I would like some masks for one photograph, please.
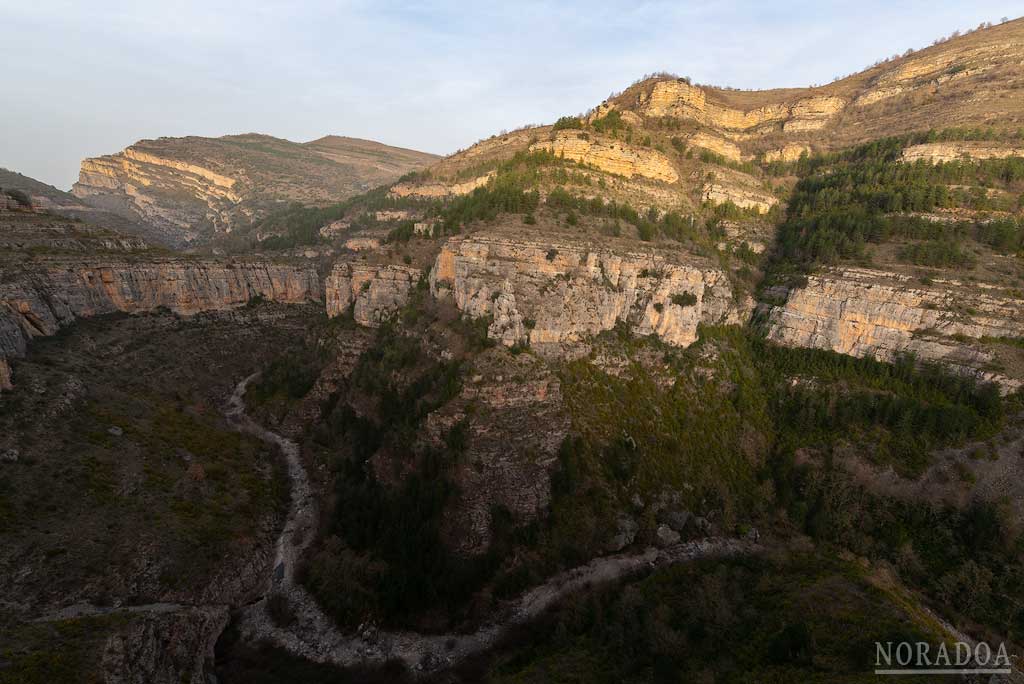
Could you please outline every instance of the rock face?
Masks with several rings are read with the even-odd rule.
[[[178,243],[196,240],[201,232],[200,226],[209,226],[214,230],[225,230],[231,226],[234,207],[242,201],[237,179],[198,164],[185,162],[146,152],[135,147],[129,147],[117,154],[82,160],[78,182],[71,188],[74,195],[96,206],[160,228]]]
[[[362,140],[331,136],[303,144],[255,134],[215,138],[187,137],[139,141],[117,154],[82,160],[79,179],[71,192],[86,203],[162,230],[171,242],[178,245],[205,239],[248,223],[279,200],[315,203],[338,202],[378,184],[390,182],[435,160],[436,156]]]
[[[409,197],[442,198],[467,195],[477,188],[485,186],[494,175],[490,173],[471,180],[460,183],[429,182],[425,183],[400,183],[391,188],[390,194],[395,197]]]
[[[736,304],[726,273],[694,257],[693,263],[680,263],[668,254],[615,251],[551,239],[527,239],[476,234],[465,238],[450,238],[442,249],[430,273],[431,292],[438,297],[452,296],[457,307],[474,317],[491,316],[488,335],[506,345],[527,342],[536,348],[554,353],[623,322],[639,335],[655,334],[670,345],[687,346],[697,339],[697,325],[744,321],[750,310],[750,302]]]
[[[809,146],[802,144],[790,143],[781,148],[765,152],[763,156],[764,161],[769,163],[774,161],[789,162],[798,161],[803,154],[811,155],[811,150]]]
[[[845,102],[842,98],[822,95],[809,97],[790,103],[778,103],[747,110],[733,108],[708,102],[706,94],[703,89],[681,80],[658,80],[649,94],[642,96],[641,111],[646,116],[669,116],[696,120],[702,124],[719,128],[742,131],[771,123],[782,123],[785,131],[817,130],[825,126],[829,120],[845,107]]]
[[[831,96],[815,96],[800,100],[792,106],[787,119],[783,125],[783,130],[787,132],[811,131],[821,129],[837,114],[845,107],[846,103],[842,98]]]
[[[631,178],[637,176],[674,184],[680,177],[666,156],[657,151],[634,146],[615,140],[607,140],[593,136],[581,137],[580,131],[557,131],[553,140],[538,142],[531,146],[530,150],[544,150],[577,162],[594,166],[604,171]]]
[[[718,204],[730,202],[743,209],[754,209],[761,214],[767,213],[774,205],[778,203],[778,199],[762,190],[751,176],[730,169],[720,168],[715,172],[714,176],[702,185],[702,200]]]
[[[912,353],[922,360],[936,361],[1000,384],[1007,391],[1023,385],[1021,379],[1007,376],[992,367],[996,355],[981,342],[982,338],[1018,338],[1024,336],[1024,301],[1008,296],[1001,288],[973,283],[968,286],[955,280],[937,280],[927,287],[915,285],[910,277],[882,271],[854,268],[830,270],[808,277],[807,285],[791,291],[783,305],[774,307],[769,316],[768,337],[783,345],[829,350],[858,357],[871,356],[887,361],[902,353]]]
[[[148,615],[132,624],[128,631],[111,636],[105,645],[102,660],[102,668],[106,684],[209,684],[208,673],[213,672],[214,646],[229,619],[228,607],[187,608],[176,612]]]
[[[983,159],[1017,157],[1024,157],[1024,147],[986,142],[946,142],[942,143],[928,143],[911,146],[904,150],[901,159],[905,162],[914,162],[922,159],[932,163],[948,162],[966,159]]]
[[[705,149],[720,155],[732,161],[739,162],[742,160],[742,154],[740,148],[732,142],[702,132],[698,132],[689,138],[688,145]]]
[[[853,101],[856,106],[867,106],[877,102],[918,90],[929,90],[950,82],[963,80],[990,72],[1009,62],[1020,55],[1020,42],[1011,32],[1019,32],[1020,28],[1014,21],[976,34],[970,38],[949,42],[928,50],[923,50],[901,61],[894,66],[886,68],[874,78],[870,88]]]
[[[457,399],[428,416],[424,430],[436,447],[441,447],[446,433],[456,424],[464,425],[467,433],[467,450],[453,474],[458,487],[457,500],[445,515],[441,537],[449,547],[464,555],[485,553],[492,540],[495,508],[501,507],[519,524],[540,518],[548,508],[551,498],[550,475],[557,462],[558,450],[570,428],[570,419],[563,403],[559,378],[552,367],[536,356],[521,353],[510,361],[508,354],[491,349],[474,362],[474,373],[464,385]]]
[[[314,269],[257,261],[219,263],[211,261],[172,259],[133,261],[118,259],[100,262],[94,258],[61,258],[32,263],[30,268],[4,268],[0,275],[0,359],[22,356],[29,341],[36,337],[52,335],[78,318],[116,312],[137,313],[165,307],[184,315],[239,306],[257,297],[284,303],[300,303],[322,299],[318,276]],[[6,362],[0,371],[0,383],[10,385],[10,372]]]
[[[422,272],[415,268],[388,264],[379,266],[358,262],[343,261],[335,264],[324,285],[325,300],[328,316],[333,317],[347,314],[351,309],[355,321],[364,326],[377,327],[388,317],[408,302],[410,293],[420,279]]]
[[[730,202],[743,209],[754,209],[761,214],[765,214],[779,201],[775,198],[760,192],[721,183],[708,183],[703,186],[703,198],[707,201],[717,204]]]

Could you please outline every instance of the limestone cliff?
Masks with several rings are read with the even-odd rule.
[[[415,268],[388,264],[377,266],[355,261],[343,261],[335,264],[324,285],[324,292],[327,314],[331,317],[347,314],[351,310],[355,321],[363,326],[376,327],[388,317],[407,303],[411,291],[420,279],[421,271]]]
[[[770,163],[775,161],[790,162],[799,160],[801,156],[805,154],[810,155],[811,151],[810,147],[804,144],[790,143],[780,148],[766,151],[763,155],[763,160]]]
[[[732,161],[738,162],[742,160],[742,154],[740,148],[735,144],[727,140],[701,132],[698,132],[689,138],[688,143],[691,146],[705,149],[720,155],[725,158]]]
[[[166,682],[179,684],[208,684],[213,670],[215,644],[229,621],[229,611],[227,606],[185,608],[179,611],[146,615],[132,623],[123,631],[109,637],[103,648],[101,666],[105,684],[130,684]]]
[[[86,203],[159,229],[176,245],[204,240],[247,224],[281,201],[296,201],[309,204],[337,202],[377,185],[388,183],[437,159],[433,155],[391,147],[373,142],[333,136],[302,144],[256,134],[215,138],[187,137],[139,141],[116,154],[83,160],[73,194]]]
[[[722,129],[742,131],[768,124],[782,124],[784,131],[794,131],[816,130],[825,126],[847,104],[842,98],[828,95],[816,95],[791,102],[775,103],[746,110],[726,106],[709,102],[704,90],[681,79],[656,81],[651,91],[640,95],[640,112],[646,116],[657,117],[668,116],[694,120],[702,124]]]
[[[41,260],[22,266],[5,266],[0,269],[0,358],[5,360],[0,370],[0,385],[10,386],[10,371],[5,359],[23,355],[32,338],[52,335],[78,318],[117,312],[136,313],[164,307],[183,315],[236,307],[257,298],[286,303],[299,303],[322,299],[319,279],[314,269],[262,261],[226,262],[157,258],[136,261],[123,258],[101,259],[94,257],[64,257]]]
[[[788,346],[830,350],[859,357],[872,356],[887,361],[902,353],[913,353],[922,360],[939,362],[998,383],[1007,391],[1022,386],[1024,379],[1000,368],[996,345],[985,343],[990,340],[1024,337],[1024,301],[995,286],[937,279],[927,286],[915,283],[911,277],[882,271],[858,268],[836,268],[809,276],[805,286],[791,289],[784,304],[771,309],[768,325],[768,338]]]
[[[670,345],[687,346],[697,339],[697,325],[744,321],[752,304],[735,302],[727,274],[697,258],[682,263],[672,254],[652,250],[646,253],[583,245],[562,239],[506,237],[479,233],[470,237],[448,239],[429,274],[431,291],[436,297],[452,297],[457,307],[473,317],[491,316],[488,335],[506,345],[529,342],[532,347],[556,353],[623,322],[638,335],[654,334]]]
[[[494,174],[490,173],[464,182],[447,183],[443,182],[433,182],[417,183],[413,182],[397,184],[391,188],[390,194],[395,197],[445,198],[464,195],[468,194],[477,188],[485,186]]]
[[[588,135],[584,136],[577,131],[557,131],[552,140],[538,142],[530,146],[530,150],[546,150],[558,156],[588,165],[592,165],[604,171],[627,177],[639,176],[668,183],[675,183],[679,177],[677,172],[666,156],[657,151],[631,145],[615,140],[609,140]]]
[[[751,176],[731,169],[719,168],[702,184],[702,199],[713,204],[719,204],[730,202],[743,209],[753,209],[762,214],[766,213],[780,200],[767,192]]]
[[[944,142],[942,143],[927,143],[910,146],[903,151],[901,158],[903,162],[914,162],[922,159],[932,163],[948,162],[960,160],[1001,158],[1014,157],[1024,157],[1024,146],[1019,146],[990,142]]]

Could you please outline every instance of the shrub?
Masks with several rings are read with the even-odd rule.
[[[671,300],[673,304],[682,307],[687,307],[695,305],[698,301],[696,296],[690,292],[680,293],[671,295]]]
[[[614,110],[593,122],[593,128],[599,132],[606,133],[614,133],[625,126],[620,111]]]
[[[579,117],[571,116],[563,116],[558,119],[552,127],[552,131],[557,131],[567,129],[579,129],[583,127]]]

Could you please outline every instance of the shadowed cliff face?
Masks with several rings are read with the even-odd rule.
[[[24,267],[2,267],[0,287],[0,388],[10,389],[11,379],[7,358],[23,356],[32,338],[51,336],[77,319],[116,312],[139,313],[164,308],[186,316],[205,311],[225,310],[243,305],[255,299],[295,304],[322,300],[320,281],[314,269],[256,261],[233,263],[168,259],[81,258],[49,258]]]

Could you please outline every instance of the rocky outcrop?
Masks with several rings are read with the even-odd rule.
[[[707,133],[699,132],[689,138],[688,143],[691,146],[697,147],[708,150],[722,156],[729,160],[737,162],[742,161],[742,154],[740,148],[733,143],[718,137],[706,134]]]
[[[389,194],[394,197],[400,198],[405,197],[442,198],[466,195],[478,188],[486,185],[495,174],[492,172],[485,175],[460,183],[430,182],[419,182],[401,183],[392,187]]]
[[[905,92],[906,88],[896,85],[875,88],[866,92],[859,96],[854,100],[853,105],[857,107],[864,107],[886,99],[892,98]]]
[[[829,120],[841,111],[846,106],[846,101],[841,98],[833,96],[814,96],[800,100],[793,105],[783,126],[783,130],[787,132],[813,131],[823,128]]]
[[[774,103],[746,111],[709,102],[704,90],[681,79],[657,81],[649,94],[641,95],[640,108],[645,116],[668,116],[691,119],[708,126],[731,130],[746,130],[772,123],[777,124],[781,123],[786,131],[820,130],[833,117],[845,107],[845,100],[832,96],[812,96],[789,103]]]
[[[632,111],[619,109],[614,103],[606,101],[595,108],[586,118],[587,123],[591,124],[603,118],[613,111],[618,111],[622,121],[628,125],[639,128],[643,126],[643,122],[642,118]]]
[[[215,644],[230,618],[227,606],[184,608],[175,612],[149,614],[135,621],[124,631],[111,636],[105,644],[102,656],[102,668],[105,684],[207,684],[212,676]]]
[[[594,166],[600,170],[630,178],[638,176],[668,183],[675,183],[678,179],[678,173],[666,156],[654,150],[634,146],[615,140],[607,140],[591,134],[582,134],[577,131],[568,130],[557,132],[552,140],[539,142],[531,145],[530,150],[545,150],[558,156],[588,165]]]
[[[7,267],[0,271],[0,359],[22,356],[32,338],[52,335],[78,318],[117,312],[138,313],[164,307],[183,315],[236,307],[258,298],[285,303],[301,303],[322,298],[318,276],[314,269],[262,261],[227,262],[175,259],[140,261],[116,259],[100,262],[94,258],[57,258],[32,263],[30,267]]]
[[[779,161],[787,163],[799,160],[804,154],[811,155],[811,148],[805,144],[789,143],[780,148],[767,151],[763,154],[763,160],[768,163]]]
[[[903,353],[912,353],[922,360],[939,362],[983,379],[997,382],[1007,391],[1022,385],[1021,379],[1007,376],[994,366],[995,354],[983,340],[1024,337],[1024,300],[1010,296],[1002,288],[976,283],[968,285],[956,280],[936,280],[928,286],[918,285],[910,277],[882,271],[856,268],[831,269],[808,277],[806,286],[791,289],[784,304],[771,309],[768,326],[769,339],[787,346],[829,350],[858,357],[871,356],[888,361]]]
[[[457,398],[427,416],[421,433],[432,447],[443,449],[446,437],[457,424],[465,429],[467,448],[451,475],[459,492],[446,511],[441,531],[443,543],[460,554],[470,556],[485,553],[493,540],[495,510],[499,508],[510,514],[517,525],[537,520],[548,510],[551,498],[550,475],[557,462],[558,451],[571,426],[556,370],[552,365],[531,354],[510,355],[493,349],[474,358],[473,373],[467,377]],[[380,470],[397,467],[389,458],[374,466]]]
[[[932,163],[948,162],[961,160],[1002,158],[1013,157],[1024,157],[1024,146],[1016,146],[992,142],[940,142],[915,145],[905,148],[900,159],[905,162],[914,162],[922,159]]]
[[[333,317],[346,314],[351,311],[356,322],[369,327],[377,327],[387,318],[407,303],[411,292],[421,277],[422,272],[416,268],[388,264],[384,265],[373,265],[361,262],[342,261],[336,264],[324,284],[325,300],[328,316]]]
[[[697,325],[744,321],[750,309],[750,303],[736,304],[726,273],[696,258],[687,264],[655,250],[643,253],[587,246],[555,239],[531,239],[483,235],[450,239],[443,247],[430,273],[431,292],[438,297],[452,297],[457,307],[473,317],[492,317],[487,335],[507,345],[528,342],[531,346],[556,353],[622,322],[639,335],[656,335],[670,345],[687,346],[697,339]]]
[[[231,222],[231,209],[243,199],[235,190],[237,180],[200,166],[144,153],[130,147],[118,154],[82,160],[78,182],[72,187],[72,194],[103,208],[157,226],[186,241],[196,240],[201,231],[200,226],[227,227]]]
[[[747,184],[731,182],[728,176],[705,184],[702,189],[702,196],[704,200],[715,204],[730,202],[743,209],[754,209],[760,214],[765,214],[777,203],[778,199],[761,191],[750,188]]]

